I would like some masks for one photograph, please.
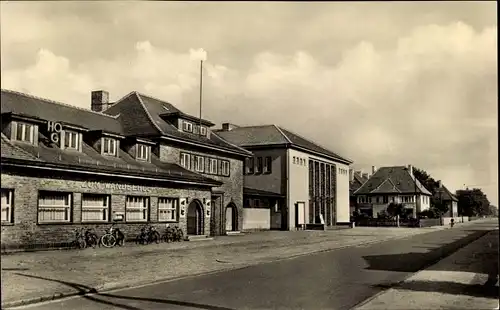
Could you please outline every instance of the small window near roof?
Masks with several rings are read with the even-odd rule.
[[[137,159],[146,161],[149,159],[150,147],[146,145],[142,144],[137,144]]]
[[[79,133],[71,131],[65,130],[64,133],[64,148],[66,149],[79,150],[80,148],[80,137]]]
[[[35,129],[35,125],[21,122],[17,122],[15,140],[29,143],[34,144]]]
[[[194,131],[193,130],[193,126],[192,123],[191,123],[184,121],[183,122],[183,131],[190,132]]]
[[[102,139],[102,146],[103,154],[105,155],[112,156],[116,156],[117,152],[117,141],[114,139],[105,137],[105,138]]]
[[[207,130],[206,127],[202,127],[204,126],[200,127],[200,134],[204,136],[207,134]]]
[[[163,105],[163,109],[167,110],[168,112],[169,110],[169,108],[167,106]]]

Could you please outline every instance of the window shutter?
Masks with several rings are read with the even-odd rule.
[[[34,142],[33,140],[34,145],[38,146],[39,136],[38,131],[38,127],[39,126],[35,125],[33,127],[33,138]]]
[[[12,121],[11,124],[11,135],[10,139],[12,140],[16,140],[17,134],[17,123],[16,121]]]

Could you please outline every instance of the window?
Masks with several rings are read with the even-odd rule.
[[[13,204],[13,190],[5,189],[1,189],[1,222],[4,223],[12,223],[13,221],[12,202]]]
[[[34,143],[34,134],[35,126],[31,124],[19,122],[17,122],[16,135],[16,139],[17,141],[28,142],[32,144]]]
[[[246,161],[247,162],[246,169],[246,173],[249,174],[253,174],[254,172],[254,158],[247,158]]]
[[[215,159],[211,158],[210,161],[210,173],[213,174],[217,174],[217,159]]]
[[[109,138],[103,138],[102,141],[103,154],[106,155],[112,156],[116,156],[117,152],[117,142],[115,139]]]
[[[127,196],[126,201],[126,221],[148,221],[149,198],[147,197],[131,196]]]
[[[296,164],[296,158],[297,157],[293,156],[293,164]]]
[[[222,161],[222,169],[221,174],[224,176],[229,176],[230,174],[230,165],[229,161],[224,161],[226,160]]]
[[[264,165],[264,173],[271,173],[272,169],[272,157],[269,156],[265,158]]]
[[[389,201],[389,197],[387,196],[383,196],[383,203],[388,203]]]
[[[184,121],[183,122],[183,131],[190,132],[194,131],[193,130],[193,125],[191,123]]]
[[[203,172],[204,170],[204,158],[201,156],[195,156],[194,167],[195,171],[199,172]]]
[[[65,142],[64,140],[64,148],[68,149],[79,150],[80,148],[80,139],[79,133],[65,130],[64,133],[65,137],[64,135]]]
[[[178,199],[168,198],[158,198],[158,221],[166,221],[173,222],[177,221]]]
[[[146,145],[141,144],[137,144],[137,153],[136,158],[140,160],[145,160],[145,161],[149,160],[150,147]]]
[[[110,195],[94,194],[82,194],[82,222],[106,222],[110,219],[108,217],[109,212],[110,200]]]
[[[199,128],[200,129],[201,128],[197,125],[193,125],[193,133],[195,134],[199,134],[200,132]]]
[[[42,191],[39,192],[38,207],[38,222],[41,223],[68,222],[70,222],[71,202],[71,194],[67,193],[55,192],[48,192]]]
[[[263,158],[261,157],[257,157],[257,160],[256,171],[254,172],[258,173],[262,173],[263,169]]]
[[[182,166],[187,169],[191,169],[191,167],[190,154],[185,153],[181,153],[181,159],[180,157],[181,164],[180,162],[181,166]]]
[[[254,199],[254,207],[259,207],[260,205],[260,199]]]
[[[203,127],[203,125],[200,129],[200,134],[204,136],[206,136],[207,132],[207,131],[206,127]]]

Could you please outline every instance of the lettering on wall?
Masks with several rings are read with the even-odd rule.
[[[60,135],[62,130],[62,126],[61,123],[58,122],[48,121],[47,126],[47,130],[49,133],[50,138],[51,142],[56,144],[59,143],[60,139]]]
[[[209,218],[210,218],[211,214],[211,203],[210,199],[204,199],[206,214],[206,217]]]
[[[151,192],[151,188],[146,187],[137,185],[123,184],[107,183],[95,182],[91,181],[87,181],[83,183],[82,187],[85,188],[103,190],[107,189],[108,190],[123,190],[141,192]]]
[[[180,198],[180,206],[179,217],[181,218],[185,218],[186,216],[186,211],[187,199],[185,198]]]

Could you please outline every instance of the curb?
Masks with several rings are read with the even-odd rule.
[[[487,230],[483,231],[479,234],[470,240],[468,240],[464,244],[460,244],[457,248],[453,250],[449,253],[442,256],[435,260],[429,262],[422,268],[415,273],[411,273],[406,276],[400,281],[393,284],[388,288],[383,290],[353,306],[348,310],[356,310],[371,302],[380,296],[388,292],[392,287],[396,288],[400,285],[405,282],[411,277],[417,274],[422,271],[427,269],[436,264],[440,261],[454,254],[461,249],[474,242],[484,237],[493,231],[498,230],[497,229],[493,230]],[[460,240],[466,239],[473,234],[469,234]]]
[[[134,282],[136,283],[110,285],[102,284],[92,288],[83,290],[80,292],[56,293],[55,294],[9,302],[3,303],[1,307],[3,309],[12,308],[71,297],[79,296],[83,296],[102,293],[131,288],[135,288],[164,283],[185,279],[208,275],[229,271],[238,270],[267,263],[288,260],[304,256],[328,252],[363,245],[369,245],[397,239],[402,239],[418,235],[429,233],[433,231],[429,231],[419,234],[413,234],[402,236],[387,237],[387,238],[361,243],[346,245],[338,247],[318,250],[295,254],[285,257],[265,259],[258,261],[235,263],[233,264],[243,264],[243,266],[230,266],[224,267],[218,270],[209,271],[186,275],[150,281]]]

